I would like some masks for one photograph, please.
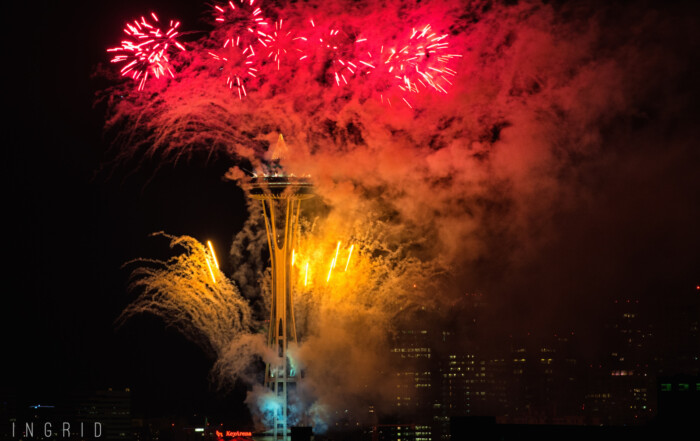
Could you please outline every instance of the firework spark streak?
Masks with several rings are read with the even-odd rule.
[[[352,255],[352,252],[354,248],[354,243],[350,248],[348,255],[348,256],[347,260],[344,272],[345,271],[347,272],[348,267],[350,262],[350,259]]]
[[[184,51],[184,47],[176,38],[179,34],[177,29],[180,25],[179,21],[171,20],[167,31],[163,31],[144,17],[126,24],[124,31],[130,38],[121,42],[121,46],[106,50],[117,54],[110,61],[114,63],[125,63],[120,72],[124,77],[130,77],[139,82],[138,91],[143,90],[149,75],[159,78],[168,75],[173,78],[175,77],[170,64],[170,54],[174,48]],[[155,24],[159,22],[157,15],[151,11],[151,17]]]
[[[214,262],[217,269],[219,269],[218,259],[216,257],[213,246],[211,241],[207,241],[207,244],[211,254],[211,256]]]

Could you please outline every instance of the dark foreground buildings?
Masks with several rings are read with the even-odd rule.
[[[516,433],[525,434],[527,428],[542,439],[575,438],[574,432],[583,434],[581,439],[617,437],[634,432],[640,436],[696,425],[700,415],[700,296],[693,290],[680,305],[651,308],[634,298],[621,298],[613,301],[598,325],[604,341],[599,350],[604,353],[594,362],[581,357],[579,335],[571,329],[544,337],[529,334],[511,335],[505,344],[491,345],[478,340],[468,325],[439,329],[428,324],[438,322],[420,314],[407,320],[394,340],[392,365],[399,367],[393,378],[395,390],[394,417],[374,428],[372,440],[434,441],[463,438],[468,431],[471,439],[480,439],[474,434],[484,432],[484,439],[516,439]],[[478,294],[472,294],[471,304],[462,316],[465,323],[478,323],[481,310],[488,307]],[[626,428],[626,432],[618,432],[613,428]]]

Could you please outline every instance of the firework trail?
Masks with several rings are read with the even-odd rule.
[[[166,261],[140,259],[126,264],[137,267],[131,273],[130,291],[139,292],[138,298],[126,308],[116,322],[121,323],[137,314],[149,313],[162,318],[168,326],[173,326],[188,338],[217,355],[215,370],[227,381],[235,381],[246,374],[246,367],[251,364],[253,355],[260,357],[263,353],[264,339],[250,334],[253,324],[251,309],[236,287],[220,270],[211,249],[188,236],[177,237],[161,233],[155,234],[170,240],[170,247],[184,250],[181,254]],[[238,357],[231,357],[231,353],[237,353]]]

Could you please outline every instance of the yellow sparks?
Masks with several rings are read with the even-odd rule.
[[[214,261],[216,268],[219,269],[219,265],[211,241],[207,241],[207,243]],[[213,279],[213,276],[212,277]]]
[[[216,283],[216,281],[212,267],[210,263],[210,260],[207,256],[206,261],[207,265],[209,269],[212,279],[213,282]]]
[[[331,263],[328,274],[327,279],[327,283],[329,282],[331,274],[335,261],[334,259]]]
[[[304,286],[307,286],[308,278],[308,273],[309,263],[307,260],[305,267],[305,271]]]
[[[350,246],[350,248],[348,257],[345,269],[345,271],[347,271],[349,264],[352,253],[353,252],[354,244]]]
[[[338,241],[336,249],[335,256],[332,262],[332,268],[334,268],[337,260],[339,249],[341,242],[342,241]]]
[[[292,253],[291,266],[293,266],[295,261],[295,251],[293,248]]]

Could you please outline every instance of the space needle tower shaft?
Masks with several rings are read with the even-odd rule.
[[[272,278],[271,290],[270,317],[267,344],[274,354],[274,360],[266,364],[265,384],[275,395],[279,405],[274,414],[272,431],[273,441],[287,441],[289,437],[289,397],[294,395],[301,375],[288,354],[289,345],[297,343],[294,313],[292,267],[292,256],[295,238],[298,231],[302,200],[313,197],[311,186],[308,179],[285,175],[281,169],[273,165],[272,168],[254,176],[248,187],[250,197],[261,201],[270,255]],[[272,160],[279,160],[286,148],[281,134],[272,154]]]

